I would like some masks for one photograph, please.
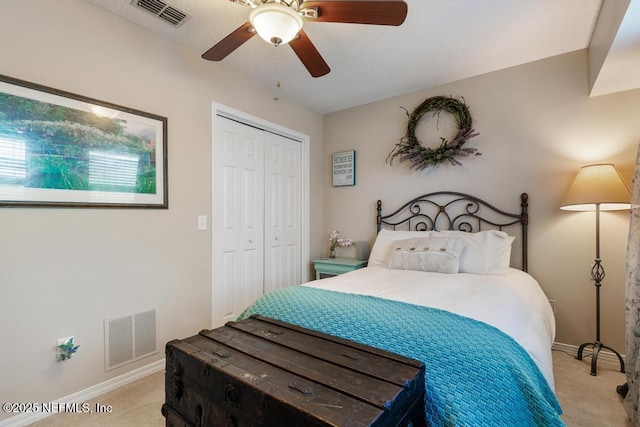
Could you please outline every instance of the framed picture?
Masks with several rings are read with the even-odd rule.
[[[0,75],[0,207],[75,207],[168,208],[167,151],[167,118]]]
[[[334,187],[341,186],[351,186],[355,185],[356,165],[356,153],[354,149],[350,151],[346,151],[333,153],[332,158],[333,184]]]

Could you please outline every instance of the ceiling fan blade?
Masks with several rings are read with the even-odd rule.
[[[329,73],[330,69],[316,48],[303,30],[300,30],[297,37],[290,41],[289,44],[308,71],[314,77],[320,77]]]
[[[219,61],[223,59],[244,43],[253,37],[256,33],[253,29],[250,22],[247,22],[235,30],[202,55],[203,59],[215,61]]]
[[[314,21],[321,22],[333,22],[365,24],[400,26],[404,21],[407,14],[407,4],[402,0],[348,0],[346,1],[306,1],[302,4],[301,9],[310,8],[317,8],[318,12],[318,16]]]

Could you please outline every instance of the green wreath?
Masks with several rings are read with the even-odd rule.
[[[406,133],[396,145],[387,158],[389,165],[397,157],[401,163],[406,160],[413,162],[411,168],[420,170],[432,165],[436,165],[447,160],[454,165],[462,165],[455,157],[465,157],[471,155],[482,155],[474,148],[463,147],[467,140],[478,135],[472,127],[472,119],[468,108],[463,99],[459,100],[451,97],[436,96],[427,99],[410,114],[405,108],[405,111],[409,119]],[[434,117],[443,111],[454,115],[458,129],[458,131],[453,140],[449,141],[442,137],[440,145],[434,149],[422,145],[415,135],[416,128],[419,122],[426,113],[433,112]]]

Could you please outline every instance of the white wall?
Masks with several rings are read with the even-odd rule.
[[[595,226],[593,214],[561,211],[558,207],[563,194],[581,165],[588,163],[606,161],[616,163],[629,183],[640,138],[640,90],[588,99],[587,51],[580,51],[460,81],[425,91],[413,93],[327,115],[324,120],[325,169],[331,171],[330,153],[352,149],[357,151],[357,183],[355,187],[332,187],[330,172],[325,177],[325,237],[333,229],[338,229],[343,237],[372,241],[375,233],[375,201],[381,198],[390,212],[403,202],[425,193],[444,189],[461,191],[482,196],[501,207],[519,211],[519,194],[526,191],[530,197],[530,247],[529,270],[538,280],[549,298],[556,300],[557,342],[577,345],[595,339],[595,289],[589,279],[590,266],[594,257]],[[461,159],[462,166],[443,165],[420,172],[409,170],[408,165],[395,162],[392,167],[385,163],[386,157],[406,130],[407,117],[401,106],[411,111],[427,98],[436,95],[463,96],[469,105],[479,136],[469,140],[466,146],[478,148],[482,156]],[[624,275],[626,242],[629,211],[602,214],[601,254],[607,275],[602,288],[602,340],[619,351],[624,352]],[[435,119],[424,117],[418,128],[418,137],[432,148],[436,145],[435,134],[446,136],[446,113],[441,116],[441,131],[435,130]]]
[[[212,100],[310,136],[312,159],[322,157],[322,116],[284,99],[274,103],[271,91],[225,70],[221,65],[202,60],[197,53],[187,51],[82,0],[24,0],[3,2],[3,23],[0,27],[1,74],[168,117],[169,210],[0,208],[0,343],[0,402],[47,402],[76,392],[164,357],[164,342],[188,336],[211,325],[211,231],[196,231],[196,215],[206,214],[211,224],[211,104]],[[151,308],[157,309],[159,355],[104,374],[103,320]],[[311,162],[311,257],[320,256],[322,224],[322,164]],[[65,363],[55,363],[56,339],[73,334],[81,348],[75,357]],[[10,414],[0,413],[0,421]]]

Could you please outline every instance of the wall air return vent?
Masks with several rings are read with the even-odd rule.
[[[121,317],[104,320],[105,344],[105,371],[109,371],[113,369],[152,355],[157,353],[156,326],[156,311],[153,309],[147,311]]]
[[[175,27],[179,27],[181,25],[187,20],[188,16],[187,14],[170,5],[166,2],[161,0],[132,0],[131,4],[136,7],[140,8],[154,15]]]

